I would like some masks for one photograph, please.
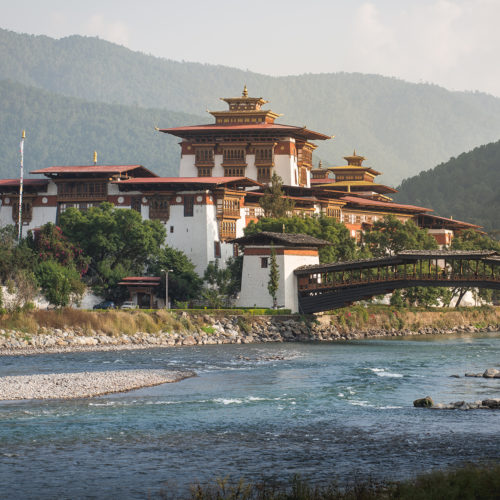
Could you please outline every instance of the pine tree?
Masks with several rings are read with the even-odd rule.
[[[293,209],[295,205],[293,201],[284,197],[284,193],[282,187],[283,183],[281,177],[274,172],[271,181],[271,185],[266,188],[265,192],[266,196],[263,196],[259,202],[264,211],[265,216],[268,217],[279,218],[288,216]]]
[[[276,309],[277,307],[277,292],[279,288],[279,278],[280,278],[278,266],[277,264],[276,253],[274,246],[272,244],[271,248],[270,265],[268,288],[269,293],[273,300],[273,308]]]

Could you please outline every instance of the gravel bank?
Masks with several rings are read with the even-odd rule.
[[[191,372],[180,372],[155,369],[157,370],[132,370],[51,374],[42,374],[0,377],[0,400],[39,399],[71,399],[98,396],[111,393],[122,392],[172,382],[176,382],[196,375]]]

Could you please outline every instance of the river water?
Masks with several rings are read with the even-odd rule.
[[[189,484],[228,476],[252,480],[287,481],[296,473],[315,483],[350,482],[361,476],[389,479],[408,478],[421,471],[474,461],[500,460],[500,412],[483,410],[461,411],[414,409],[413,400],[430,394],[438,403],[500,396],[500,379],[463,378],[465,371],[481,372],[488,367],[500,368],[500,333],[478,336],[428,337],[323,343],[232,345],[121,351],[0,357],[0,375],[117,369],[158,368],[195,370],[199,376],[176,383],[91,399],[67,401],[42,401],[4,402],[0,404],[0,498],[153,498],[163,492],[173,496],[185,494]]]

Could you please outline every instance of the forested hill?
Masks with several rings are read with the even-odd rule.
[[[399,201],[418,205],[433,208],[438,215],[448,217],[452,214],[454,218],[482,225],[488,231],[500,231],[500,141],[476,148],[434,168],[403,181],[395,198]]]
[[[19,177],[19,144],[22,129],[26,129],[25,154],[25,171],[55,165],[91,164],[94,150],[98,150],[98,163],[103,164],[141,164],[160,175],[178,176],[180,152],[177,139],[153,130],[158,123],[165,127],[198,123],[201,118],[177,112],[141,108],[137,107],[87,102],[79,99],[57,95],[9,81],[0,81],[0,178]]]
[[[166,60],[132,51],[120,46],[94,38],[74,36],[57,40],[42,36],[33,36],[0,30],[0,77],[54,92],[88,100],[173,110],[202,115],[206,109],[221,109],[227,106],[217,98],[239,95],[244,83],[248,86],[250,94],[270,99],[270,108],[285,115],[278,120],[283,123],[302,125],[337,137],[320,145],[317,153],[328,165],[341,164],[343,155],[351,153],[354,148],[368,158],[367,164],[385,173],[383,180],[394,185],[402,180],[464,151],[500,138],[500,99],[480,93],[451,92],[434,85],[414,84],[382,76],[345,73],[273,77],[227,67]],[[201,122],[209,122],[213,118],[205,115]],[[159,126],[168,126],[171,122],[162,122]]]

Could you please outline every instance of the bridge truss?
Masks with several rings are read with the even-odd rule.
[[[500,255],[493,251],[407,250],[392,256],[378,258],[299,267],[294,271],[298,282],[299,308],[302,313],[312,313],[340,308],[357,301],[392,292],[397,289],[419,286],[436,287],[467,287],[500,289]]]

